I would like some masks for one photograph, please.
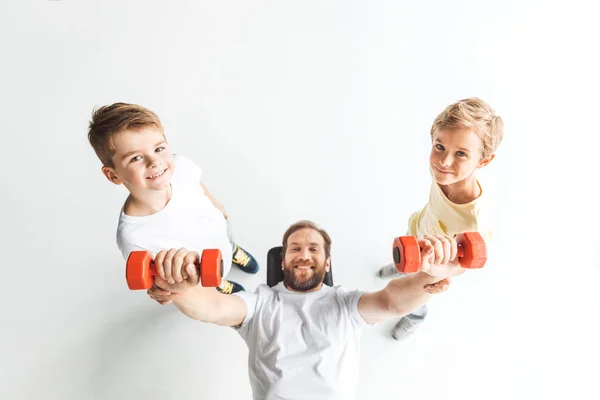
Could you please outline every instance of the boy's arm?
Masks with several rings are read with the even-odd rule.
[[[226,220],[227,218],[228,220],[228,215],[223,205],[218,202],[207,189],[204,185],[204,184],[200,183],[201,186],[204,191],[205,195],[209,198],[213,205],[222,212]]]

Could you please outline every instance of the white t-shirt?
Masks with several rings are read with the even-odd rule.
[[[164,208],[155,214],[144,216],[129,216],[121,209],[117,232],[117,244],[125,260],[133,250],[148,250],[155,256],[161,249],[182,248],[197,251],[201,254],[204,249],[221,249],[225,277],[231,268],[232,250],[227,231],[227,223],[222,213],[211,202],[200,185],[202,173],[201,169],[192,160],[180,155],[174,155],[174,172],[171,183],[172,187],[172,193],[171,198]]]
[[[290,292],[281,282],[272,288],[261,284],[254,293],[240,292],[233,294],[242,298],[247,305],[248,313],[241,326],[235,328],[246,342],[249,349],[248,367],[254,399],[267,400],[295,399],[302,400],[345,400],[354,398],[359,378],[359,345],[362,328],[369,326],[358,312],[358,301],[366,292],[356,290],[350,291],[340,286],[330,287],[324,284],[319,291],[304,293]]]

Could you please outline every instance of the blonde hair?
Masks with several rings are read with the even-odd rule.
[[[91,121],[89,122],[88,139],[97,156],[105,166],[114,167],[113,158],[116,151],[113,140],[116,135],[126,130],[137,130],[152,126],[156,128],[165,136],[162,124],[158,116],[153,112],[139,105],[123,103],[114,103],[114,104],[101,107],[93,111]]]
[[[447,129],[468,128],[473,130],[481,140],[481,158],[485,159],[491,156],[496,150],[502,141],[504,126],[503,121],[487,103],[476,97],[472,98],[464,99],[450,105],[441,113],[435,119],[431,129],[432,140],[436,134],[442,130]]]

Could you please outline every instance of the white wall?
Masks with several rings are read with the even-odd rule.
[[[427,168],[430,122],[449,102],[476,95],[490,102],[505,120],[506,136],[494,162],[483,173],[486,189],[496,203],[495,256],[484,270],[466,274],[431,302],[429,320],[409,342],[397,343],[389,338],[390,322],[364,333],[359,399],[494,399],[597,398],[600,351],[597,339],[599,262],[597,199],[592,194],[598,175],[598,104],[599,80],[597,7],[578,1],[485,2],[477,1],[240,1],[199,2],[65,1],[3,2],[0,14],[0,96],[2,148],[1,238],[3,287],[0,357],[0,399],[250,399],[245,343],[231,330],[188,320],[172,306],[160,307],[141,293],[126,290],[123,262],[115,246],[116,219],[126,191],[106,181],[85,135],[92,107],[120,101],[143,104],[161,115],[172,147],[194,159],[205,171],[206,185],[230,212],[238,242],[253,252],[265,267],[267,250],[278,244],[286,226],[304,217],[320,223],[334,237],[333,262],[336,283],[373,291],[385,284],[373,276],[378,266],[390,261],[392,237],[403,233],[408,215],[426,201],[429,185]],[[251,290],[264,281],[264,270],[253,278],[234,271],[234,276]]]

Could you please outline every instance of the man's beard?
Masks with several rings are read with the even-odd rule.
[[[317,265],[314,269],[310,269],[313,271],[310,278],[306,279],[296,278],[294,272],[294,268],[288,268],[286,265],[283,270],[284,279],[283,280],[285,286],[289,289],[297,291],[309,291],[319,286],[323,283],[327,271],[326,270],[324,265]]]

